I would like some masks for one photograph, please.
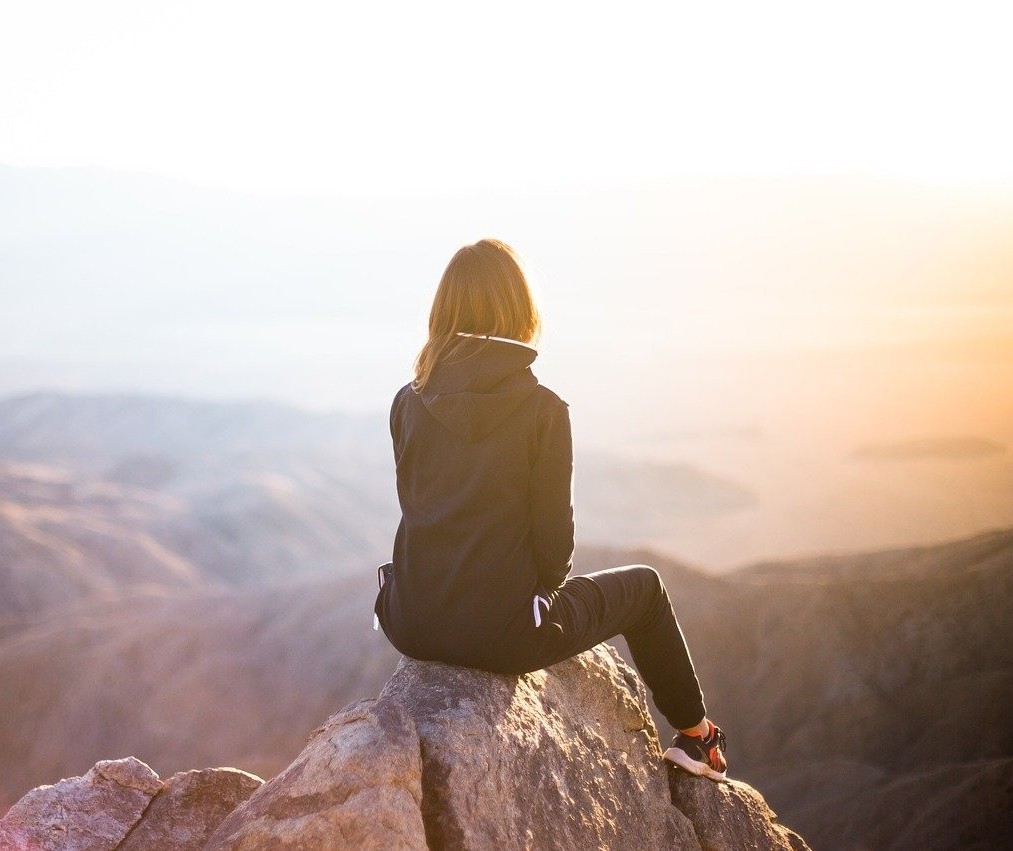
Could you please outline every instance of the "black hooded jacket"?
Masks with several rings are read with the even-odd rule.
[[[567,405],[549,389],[541,386],[529,368],[537,353],[526,345],[494,339],[469,338],[462,359],[437,365],[421,394],[406,385],[395,396],[390,417],[402,518],[395,537],[392,574],[378,598],[377,611],[385,633],[398,650],[412,657],[495,668],[513,639],[522,639],[534,629],[532,600],[536,594],[548,595],[561,585],[570,570],[574,543],[572,499],[572,443]]]

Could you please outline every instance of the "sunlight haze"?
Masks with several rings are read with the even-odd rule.
[[[0,845],[123,848],[552,846],[565,847],[1011,848],[1013,634],[1013,0],[712,1],[410,0],[21,0],[0,12]],[[465,251],[438,303],[433,380],[415,397],[410,386],[441,276],[461,248],[491,237],[522,258],[542,321],[539,339],[454,342],[454,334],[528,337],[530,312],[500,252]],[[673,639],[685,633],[711,718],[728,732],[730,785],[694,778],[659,758],[720,747],[669,728],[699,718],[692,671]],[[467,670],[472,663],[512,671],[556,660],[514,651],[576,652],[611,626],[652,673],[683,684],[661,692],[601,648],[519,678]],[[646,716],[648,694],[667,704],[656,729]],[[584,575],[624,564],[638,569],[590,579]]]
[[[942,182],[1013,180],[1013,122],[1004,108],[1013,64],[1007,43],[1013,14],[1006,3],[927,4],[911,2],[803,3],[622,4],[524,2],[502,6],[461,2],[422,4],[62,2],[41,1],[8,6],[0,36],[0,162],[18,165],[90,165],[137,170],[257,192],[376,194],[467,191],[515,185],[613,183],[637,178],[692,174],[868,173]]]
[[[572,405],[575,440],[593,472],[583,498],[579,464],[576,493],[582,540],[646,543],[713,568],[795,553],[940,541],[1013,521],[1013,123],[1005,106],[1013,71],[1008,4],[849,3],[420,4],[43,2],[7,8],[0,39],[0,393],[123,394],[217,401],[274,400],[314,411],[383,416],[424,340],[428,308],[443,266],[460,244],[493,235],[513,244],[530,265],[546,322],[535,373]],[[707,516],[635,507],[636,524],[594,483],[596,475],[635,475],[640,463],[687,505],[716,505]]]

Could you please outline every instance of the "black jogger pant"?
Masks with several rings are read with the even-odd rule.
[[[549,598],[549,612],[540,607],[541,625],[536,625],[532,616],[519,618],[499,640],[476,645],[453,640],[440,649],[431,647],[415,658],[431,659],[503,673],[520,674],[541,669],[585,651],[618,635],[624,635],[635,663],[659,710],[676,730],[696,726],[707,712],[688,649],[665,587],[657,571],[645,565],[632,565],[569,578]],[[391,581],[391,564],[381,565],[381,596],[386,582]]]
[[[569,578],[551,597],[551,609],[537,629],[539,640],[529,649],[535,651],[526,668],[536,670],[566,659],[620,634],[625,637],[634,661],[659,710],[676,729],[692,727],[701,721],[706,713],[703,697],[688,648],[662,580],[655,570],[645,565],[632,565]]]

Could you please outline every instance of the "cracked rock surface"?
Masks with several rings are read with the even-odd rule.
[[[551,668],[515,678],[435,663],[404,659],[378,698],[356,702],[335,715],[313,735],[298,759],[227,817],[208,842],[209,851],[264,848],[449,849],[566,849],[585,848],[692,849],[735,848],[806,849],[804,841],[781,825],[756,791],[741,783],[718,784],[679,773],[663,763],[642,682],[610,646],[602,645]]]
[[[178,773],[163,783],[156,772],[135,757],[99,762],[84,775],[31,790],[0,819],[0,848],[4,851],[138,851],[142,849],[171,849],[175,851],[198,851],[221,820],[264,782],[256,776],[228,767]]]
[[[4,851],[136,851],[156,849],[224,851],[370,849],[539,849],[684,849],[714,851],[749,848],[808,851],[804,840],[780,824],[760,794],[743,782],[716,783],[688,775],[664,763],[641,681],[611,646],[601,645],[551,668],[522,676],[505,676],[436,663],[403,659],[378,698],[351,703],[313,732],[299,756],[269,783],[232,767],[180,772],[163,783],[152,769],[133,757],[97,763],[86,775],[32,790],[0,820],[0,848]]]

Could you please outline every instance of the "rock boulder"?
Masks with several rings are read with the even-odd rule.
[[[310,740],[296,760],[223,821],[208,843],[207,848],[254,849],[388,849],[392,851],[423,851],[427,848],[422,813],[422,765],[418,735],[410,715],[399,703],[364,700],[349,705],[311,735]]]
[[[12,806],[0,822],[0,848],[23,851],[111,851],[119,845],[140,818],[162,785],[158,775],[147,765],[132,757],[99,762],[83,776],[61,780],[53,785],[37,787]]]
[[[172,849],[176,851],[198,851],[203,848],[210,835],[226,816],[263,784],[262,778],[234,768],[214,768],[179,772],[170,777],[153,799],[141,819],[118,847],[116,851],[150,851],[154,849]]]
[[[208,842],[208,851],[263,848],[512,849],[636,848],[640,849],[807,848],[799,837],[777,823],[760,795],[743,783],[718,784],[685,775],[662,762],[656,731],[648,712],[643,684],[612,648],[604,645],[545,670],[517,677],[404,659],[377,700],[360,701],[341,711],[316,732],[296,761],[227,817]]]
[[[162,849],[177,851],[199,851],[222,819],[264,782],[259,778],[236,769],[220,768],[178,773],[164,783],[150,767],[133,757],[99,762],[83,776],[66,779],[30,791],[0,819],[0,850],[9,851],[134,851]]]

